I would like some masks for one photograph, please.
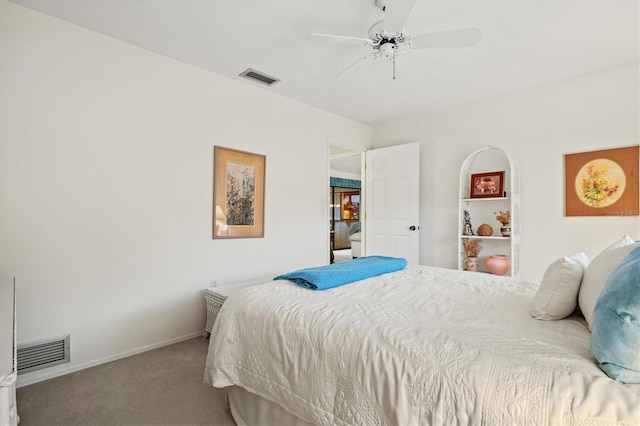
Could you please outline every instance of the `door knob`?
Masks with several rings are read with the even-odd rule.
[[[412,225],[412,226],[409,227],[409,230],[414,231],[418,229],[419,229],[419,225],[418,227]]]

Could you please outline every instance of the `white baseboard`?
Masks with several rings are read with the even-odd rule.
[[[48,372],[38,371],[30,373],[19,374],[17,380],[17,388],[25,386],[61,376],[88,368],[131,356],[148,351],[180,342],[204,335],[204,331],[200,331],[149,345],[127,351],[114,355],[75,365],[64,368],[64,367],[52,372]]]

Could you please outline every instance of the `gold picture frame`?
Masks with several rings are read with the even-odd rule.
[[[639,187],[639,179],[638,175],[640,155],[639,151],[640,145],[626,147],[564,155],[565,177],[565,216],[640,216]]]
[[[266,156],[218,146],[214,146],[213,215],[213,239],[244,238],[264,238],[264,213]]]

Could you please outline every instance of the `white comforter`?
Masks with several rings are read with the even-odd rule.
[[[559,321],[537,321],[528,313],[538,283],[484,274],[410,265],[406,270],[365,280],[327,291],[314,291],[301,288],[288,281],[280,281],[240,290],[229,297],[220,312],[212,333],[204,380],[218,387],[237,385],[281,405],[301,419],[317,424],[338,425],[398,424],[402,425],[485,424],[489,425],[610,424],[640,424],[640,385],[620,385],[607,377],[598,367],[589,350],[589,333],[583,319],[578,316]]]

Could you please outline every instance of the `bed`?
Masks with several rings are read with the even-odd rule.
[[[232,412],[238,424],[416,425],[429,424],[543,425],[556,424],[640,424],[640,385],[621,384],[607,377],[594,359],[589,346],[590,333],[583,316],[577,312],[559,321],[539,321],[531,317],[531,304],[540,282],[477,273],[411,265],[404,269],[324,291],[307,290],[289,281],[277,281],[239,290],[228,297],[213,328],[204,379],[215,387],[228,388]]]

